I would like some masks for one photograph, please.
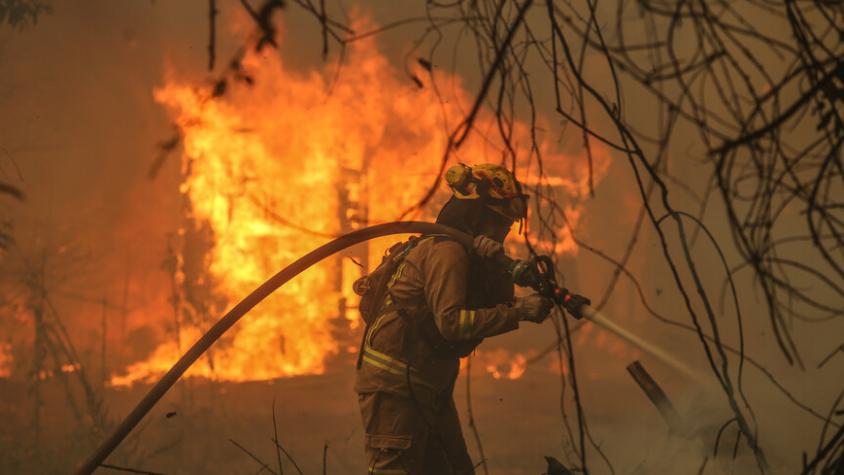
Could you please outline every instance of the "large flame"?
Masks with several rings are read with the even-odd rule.
[[[214,98],[208,89],[172,79],[155,92],[155,99],[166,107],[181,131],[184,143],[182,188],[196,225],[209,227],[214,242],[207,255],[207,271],[217,293],[231,306],[284,266],[342,231],[342,222],[354,225],[392,221],[423,196],[439,169],[446,142],[446,133],[466,111],[471,99],[456,78],[437,73],[437,81],[449,82],[453,96],[441,101],[428,84],[420,88],[387,62],[371,40],[355,43],[335,84],[334,69],[301,73],[287,69],[275,51],[249,54],[243,60],[243,67],[254,80],[254,86],[230,83],[224,96]],[[338,292],[336,263],[325,262],[303,273],[246,316],[214,350],[214,364],[196,364],[188,374],[238,381],[324,373],[327,357],[344,350],[331,328],[338,323],[338,301],[344,297],[352,308],[355,304],[350,284],[358,270],[349,259],[342,260],[343,278]],[[126,375],[112,379],[118,385],[152,379],[167,370],[183,349],[175,341],[161,345],[152,356],[129,367]],[[566,173],[549,177],[572,196],[583,192],[585,162],[553,154],[550,146],[542,144],[545,161],[569,162]],[[477,134],[461,147],[455,159],[468,163],[501,162],[501,147]],[[194,342],[208,325],[182,323],[178,328],[181,344]],[[371,245],[370,264],[376,265],[389,239]],[[528,144],[527,126],[517,123],[517,142]],[[510,365],[503,377],[519,377],[523,362]],[[355,314],[349,313],[344,327],[350,332],[357,323]],[[599,170],[605,170],[608,161],[604,152]],[[557,250],[573,249],[570,241]],[[523,176],[526,181],[536,181],[538,177]],[[577,209],[569,209],[576,220]]]
[[[12,356],[12,349],[10,344],[4,343],[0,343],[0,378],[8,378],[11,374],[11,368],[13,359]]]

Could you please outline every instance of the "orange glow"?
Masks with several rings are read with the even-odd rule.
[[[275,51],[247,54],[242,65],[254,80],[254,87],[229,81],[226,94],[214,99],[209,89],[170,78],[154,95],[180,129],[183,137],[183,182],[180,189],[192,209],[190,217],[197,227],[206,225],[213,235],[213,245],[206,256],[209,281],[215,283],[215,291],[230,307],[280,269],[342,231],[341,215],[351,219],[342,200],[357,202],[367,210],[367,224],[392,221],[424,195],[438,171],[446,142],[444,131],[455,125],[471,104],[471,94],[463,91],[459,80],[436,72],[437,80],[456,84],[454,96],[440,102],[428,83],[420,89],[399,69],[392,67],[371,40],[352,44],[337,83],[333,83],[335,70],[299,72],[288,69]],[[327,357],[349,350],[332,332],[339,324],[350,333],[361,331],[351,284],[361,270],[343,258],[343,276],[339,292],[335,283],[337,267],[328,260],[301,274],[248,314],[213,349],[213,365],[207,360],[197,362],[187,375],[234,381],[259,380],[324,372]],[[148,359],[132,364],[123,375],[111,379],[114,386],[155,379],[168,369],[189,344],[198,339],[208,326],[182,322],[178,340],[161,344]],[[585,161],[553,154],[552,143],[542,143],[544,161],[570,164],[565,170],[546,177],[564,193],[576,198],[584,195]],[[496,139],[473,134],[452,159],[468,163],[501,162],[501,148]],[[524,373],[526,357],[495,351],[484,366],[495,378],[516,379]],[[369,266],[374,268],[387,246],[399,238],[391,237],[370,243]],[[523,145],[530,141],[526,125],[517,124],[516,143]],[[576,200],[568,208],[573,226],[579,217]],[[556,251],[573,252],[574,244],[564,239]],[[609,162],[604,152],[595,173],[604,173]],[[345,320],[339,316],[337,301],[346,298]],[[535,170],[519,177],[529,182],[538,180]],[[432,219],[433,211],[424,209],[418,219]]]
[[[513,380],[520,379],[524,374],[527,368],[528,359],[536,353],[530,350],[526,353],[512,352],[502,348],[497,348],[493,350],[485,350],[481,348],[475,351],[472,355],[473,375],[476,369],[481,369],[487,374],[491,376],[495,379],[504,379]],[[460,363],[460,370],[464,375],[467,367],[467,360],[463,359]]]
[[[13,360],[11,352],[12,349],[10,344],[0,343],[0,378],[7,378],[11,376],[11,366]]]
[[[497,349],[492,352],[483,352],[480,359],[485,370],[495,379],[505,379],[514,380],[522,377],[526,369],[527,356],[521,353],[511,353],[502,349]]]

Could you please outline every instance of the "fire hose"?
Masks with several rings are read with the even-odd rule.
[[[302,272],[326,258],[349,247],[375,238],[397,234],[445,234],[459,242],[468,249],[473,249],[473,238],[467,234],[443,225],[424,222],[392,222],[360,229],[339,237],[315,249],[292,263],[267,280],[232,308],[221,318],[198,340],[180,358],[147,393],[134,408],[76,471],[76,475],[88,475],[95,471],[199,357],[203,355],[222,335],[255,306],[284,284]],[[496,259],[513,272],[514,280],[518,285],[531,287],[563,306],[576,318],[584,317],[629,342],[688,376],[696,379],[696,374],[665,353],[618,326],[584,302],[556,285],[550,259],[546,256],[541,256],[529,261],[515,261],[502,253]]]

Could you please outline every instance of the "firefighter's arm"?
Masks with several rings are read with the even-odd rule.
[[[520,310],[503,303],[490,308],[466,309],[469,260],[466,252],[460,244],[453,241],[441,241],[434,245],[421,270],[424,277],[424,288],[426,301],[433,312],[435,322],[444,339],[456,341],[479,339],[496,335],[517,329],[522,316]]]

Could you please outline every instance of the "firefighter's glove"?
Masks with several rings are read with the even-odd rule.
[[[503,246],[501,243],[483,235],[479,235],[474,238],[474,246],[477,253],[480,257],[489,258],[503,252]]]
[[[543,322],[550,312],[555,303],[550,299],[537,294],[533,294],[526,297],[520,298],[516,298],[513,308],[517,311],[520,319],[530,321],[535,323],[539,323]]]

